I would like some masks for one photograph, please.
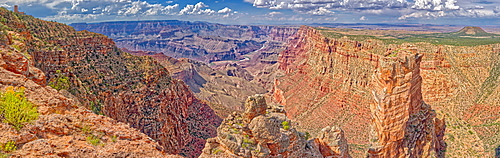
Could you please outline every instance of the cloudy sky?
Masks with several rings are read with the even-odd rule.
[[[432,24],[477,25],[500,25],[500,0],[0,0],[0,6],[12,10],[14,5],[20,5],[20,10],[30,15],[46,20],[51,20],[65,23],[138,20],[182,20],[215,22],[229,24],[298,24],[321,23],[415,23]]]

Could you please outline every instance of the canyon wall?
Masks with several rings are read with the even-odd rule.
[[[191,91],[193,91],[197,98],[208,101],[208,103],[213,110],[221,117],[225,117],[234,111],[242,111],[245,100],[250,95],[267,93],[267,91],[258,84],[250,81],[253,81],[253,76],[239,65],[235,64],[226,64],[225,71],[221,70],[216,70],[210,67],[205,63],[184,58],[177,59],[160,54],[137,51],[133,52],[129,51],[131,54],[141,56],[150,56],[168,69],[173,77],[184,81]]]
[[[311,131],[318,134],[322,127],[333,124],[341,127],[345,132],[350,145],[357,148],[351,148],[352,155],[363,156],[368,149],[371,117],[370,106],[373,101],[371,78],[373,72],[379,64],[379,56],[392,57],[398,52],[407,52],[418,53],[422,55],[421,67],[422,87],[422,98],[425,103],[436,109],[436,117],[446,119],[446,128],[443,134],[447,143],[447,156],[466,155],[474,157],[488,155],[494,155],[494,149],[500,144],[496,142],[500,128],[496,123],[500,118],[499,114],[491,111],[497,111],[500,97],[498,72],[500,44],[469,46],[461,46],[439,45],[424,43],[411,43],[389,44],[377,39],[351,37],[347,35],[333,38],[328,31],[304,26],[298,32],[288,45],[286,50],[279,54],[279,68],[284,74],[276,78],[274,83],[273,96],[274,101],[284,106],[290,118],[298,122],[297,129]]]
[[[95,113],[106,115],[119,121],[126,123],[151,137],[164,147],[163,151],[173,154],[179,154],[189,157],[195,157],[200,154],[206,139],[215,136],[217,127],[221,120],[207,104],[197,99],[182,81],[171,78],[169,73],[165,68],[149,57],[139,57],[120,51],[111,39],[103,35],[84,31],[77,32],[69,26],[54,22],[49,22],[36,19],[30,16],[15,14],[2,9],[0,15],[7,20],[4,24],[20,34],[14,38],[25,40],[25,44],[16,46],[16,48],[26,51],[36,67],[43,71],[47,76],[46,81],[42,81],[58,90],[67,91],[85,106]]]
[[[0,59],[0,90],[1,102],[0,143],[2,147],[0,154],[3,157],[45,157],[49,156],[58,157],[161,157],[180,157],[173,155],[166,155],[163,151],[163,147],[146,135],[128,125],[105,116],[98,115],[80,106],[78,101],[73,99],[67,91],[58,91],[46,85],[46,75],[39,69],[35,67],[33,57],[26,52],[26,42],[18,31],[8,31],[3,23],[0,23]],[[38,115],[35,120],[25,123],[18,129],[11,123],[5,121],[7,113],[11,116],[21,111],[4,111],[4,107],[7,101],[5,95],[15,93],[15,98],[24,98],[36,107]],[[27,115],[23,114],[15,118],[26,121]],[[7,11],[0,9],[1,18]],[[11,151],[7,147],[8,142],[12,142]],[[28,110],[22,108],[23,112]]]
[[[424,103],[421,92],[422,82],[422,78],[420,75],[420,64],[422,55],[404,52],[400,52],[392,57],[381,57],[372,78],[374,103],[370,105],[372,119],[373,137],[370,139],[372,144],[368,152],[370,157],[444,157],[445,146],[442,133],[443,127],[435,127],[436,122],[440,122],[440,119],[436,121],[436,113],[432,110],[431,106]]]
[[[188,58],[200,61],[207,62],[230,60],[240,60],[245,59],[245,55],[263,48],[268,41],[273,41],[282,42],[295,33],[296,28],[292,27],[268,26],[225,25],[203,22],[192,22],[172,20],[166,20],[162,21],[117,22],[107,22],[91,24],[82,23],[70,24],[78,30],[87,30],[103,34],[109,36],[114,39],[118,47],[127,49],[133,51],[152,51],[160,53],[176,58]]]

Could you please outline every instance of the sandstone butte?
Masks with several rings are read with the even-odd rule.
[[[169,72],[157,62],[148,57],[137,57],[121,51],[117,48],[112,40],[102,35],[85,31],[76,31],[71,27],[60,23],[43,21],[26,15],[17,14],[0,7],[0,18],[2,18],[2,32],[8,32],[2,36],[2,40],[18,52],[22,53],[28,59],[28,63],[39,69],[30,69],[22,71],[22,75],[43,87],[49,85],[64,93],[68,97],[97,113],[108,117],[95,116],[87,112],[71,112],[79,115],[74,117],[89,115],[97,119],[113,121],[106,117],[114,118],[117,128],[124,129],[125,125],[116,123],[116,121],[126,123],[153,139],[148,141],[154,146],[155,140],[161,147],[161,151],[170,154],[177,154],[188,157],[198,157],[205,143],[205,139],[216,136],[216,129],[219,125],[221,120],[205,102],[197,99],[182,81],[171,78]],[[88,123],[72,123],[71,128],[81,127],[87,124],[97,132],[106,132],[103,125],[94,119]],[[144,135],[136,134],[138,140],[147,139]],[[136,137],[127,137],[119,139],[136,140]],[[28,97],[32,96],[37,91],[32,92],[28,89]],[[65,137],[60,139],[72,141]],[[15,43],[7,43],[11,41],[19,41]],[[149,152],[145,154],[155,154],[155,152]],[[55,109],[50,113],[57,113]],[[55,115],[59,117],[73,117]],[[58,92],[52,91],[55,95]]]
[[[346,36],[339,38],[330,38],[325,36],[328,32],[310,27],[303,26],[279,57],[279,69],[286,74],[276,79],[273,94],[273,100],[284,106],[289,118],[297,122],[296,128],[301,131],[310,131],[313,135],[319,133],[320,129],[329,125],[335,125],[342,128],[349,143],[352,156],[357,157],[364,156],[369,147],[372,120],[370,107],[375,101],[371,91],[380,91],[380,86],[373,85],[371,80],[373,72],[381,65],[381,57],[392,57],[401,52],[422,54],[420,70],[422,100],[426,103],[421,105],[423,112],[428,111],[427,105],[431,105],[436,111],[436,117],[444,122],[434,121],[434,125],[446,123],[438,128],[444,128],[444,139],[447,145],[444,152],[446,157],[491,157],[495,155],[495,150],[499,145],[500,128],[498,122],[500,118],[499,108],[500,102],[500,72],[500,44],[464,46],[436,45],[422,42],[418,43],[387,44],[380,40],[372,39],[354,40]],[[416,111],[407,109],[404,115],[397,118],[410,118],[402,121],[398,128],[414,124],[411,114]],[[422,113],[418,117],[425,118],[434,114]],[[399,132],[397,137],[405,136],[404,132]],[[376,128],[397,128],[389,126],[382,126]],[[417,96],[414,105],[420,102]],[[425,124],[433,125],[433,121],[429,121]],[[377,133],[381,136],[388,133]],[[394,110],[403,110],[396,107]],[[393,122],[386,119],[384,122]],[[420,104],[414,108],[419,109]],[[406,144],[402,142],[397,144]]]
[[[124,123],[119,122],[108,117],[95,114],[79,105],[78,101],[72,99],[65,96],[66,91],[58,91],[50,87],[45,84],[46,76],[40,69],[34,67],[33,60],[24,50],[18,50],[16,46],[22,46],[26,43],[15,38],[21,36],[18,32],[8,31],[8,34],[0,34],[0,90],[2,94],[10,87],[19,90],[24,89],[25,97],[36,106],[39,114],[38,119],[17,130],[12,125],[2,122],[0,124],[0,143],[2,147],[0,154],[3,157],[7,156],[16,157],[181,157],[173,155],[167,155],[162,151],[163,147],[157,142],[146,135]],[[4,146],[8,141],[13,141],[17,150],[5,153]],[[94,144],[90,143],[89,138],[99,140]]]
[[[423,57],[419,54],[401,52],[390,57],[380,57],[371,81],[373,95],[375,102],[370,105],[372,124],[372,132],[371,145],[368,152],[368,157],[444,157],[444,153],[446,149],[446,145],[443,139],[445,125],[443,120],[436,118],[436,113],[432,110],[431,106],[426,104],[423,100],[421,91],[422,83],[422,78],[420,75],[420,64]]]

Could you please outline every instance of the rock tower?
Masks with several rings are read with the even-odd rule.
[[[423,56],[415,53],[402,53],[395,56],[381,57],[372,78],[374,102],[370,107],[372,116],[372,130],[371,146],[368,152],[368,157],[429,157],[433,156],[442,157],[441,151],[443,147],[442,137],[438,129],[445,129],[436,127],[436,125],[442,126],[441,121],[436,119],[436,113],[423,100],[421,92],[422,78],[420,75],[420,63]]]

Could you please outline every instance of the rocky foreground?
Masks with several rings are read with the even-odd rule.
[[[342,130],[336,127],[327,127],[323,129],[320,137],[311,139],[309,134],[300,132],[293,127],[295,123],[288,119],[283,108],[275,105],[268,105],[262,95],[256,95],[248,98],[245,104],[245,111],[242,113],[233,113],[226,118],[218,129],[217,137],[208,139],[202,154],[200,157],[286,157],[337,157],[346,158],[350,157],[347,143]]]
[[[0,46],[0,92],[1,96],[16,91],[23,93],[17,97],[24,97],[36,107],[38,115],[37,119],[31,122],[23,123],[21,128],[17,129],[11,124],[2,121],[0,124],[0,143],[2,147],[0,151],[0,157],[6,156],[17,157],[178,157],[165,155],[164,148],[156,141],[136,129],[132,128],[127,124],[119,122],[111,118],[95,114],[91,111],[81,107],[77,101],[65,96],[72,96],[66,91],[58,91],[48,86],[44,82],[46,79],[45,74],[39,69],[34,67],[32,59],[26,54],[15,49],[12,44],[20,44],[15,40],[8,40],[3,36]],[[10,151],[5,147],[9,142],[11,146]],[[2,106],[5,106],[5,100],[0,100]],[[19,35],[14,32],[9,32],[13,35]],[[2,111],[2,113],[7,113],[7,111]],[[6,119],[3,115],[1,119]]]
[[[17,73],[22,75],[43,87],[50,86],[62,93],[67,97],[98,114],[105,115],[119,122],[126,123],[150,137],[160,145],[158,149],[165,153],[182,155],[188,157],[196,157],[200,154],[206,139],[215,136],[217,127],[221,120],[205,102],[197,99],[183,82],[172,78],[165,68],[149,57],[137,57],[121,51],[110,38],[103,35],[85,31],[76,31],[71,27],[60,23],[43,21],[30,16],[14,13],[0,7],[0,16],[3,20],[0,28],[2,33],[1,42],[5,49],[12,50],[24,56],[25,63],[18,63],[18,65],[7,65],[7,70],[18,70],[14,67],[22,67],[27,64],[32,65],[38,69],[23,69],[24,71]],[[13,61],[22,60],[17,58]],[[51,112],[56,113],[57,109]]]

